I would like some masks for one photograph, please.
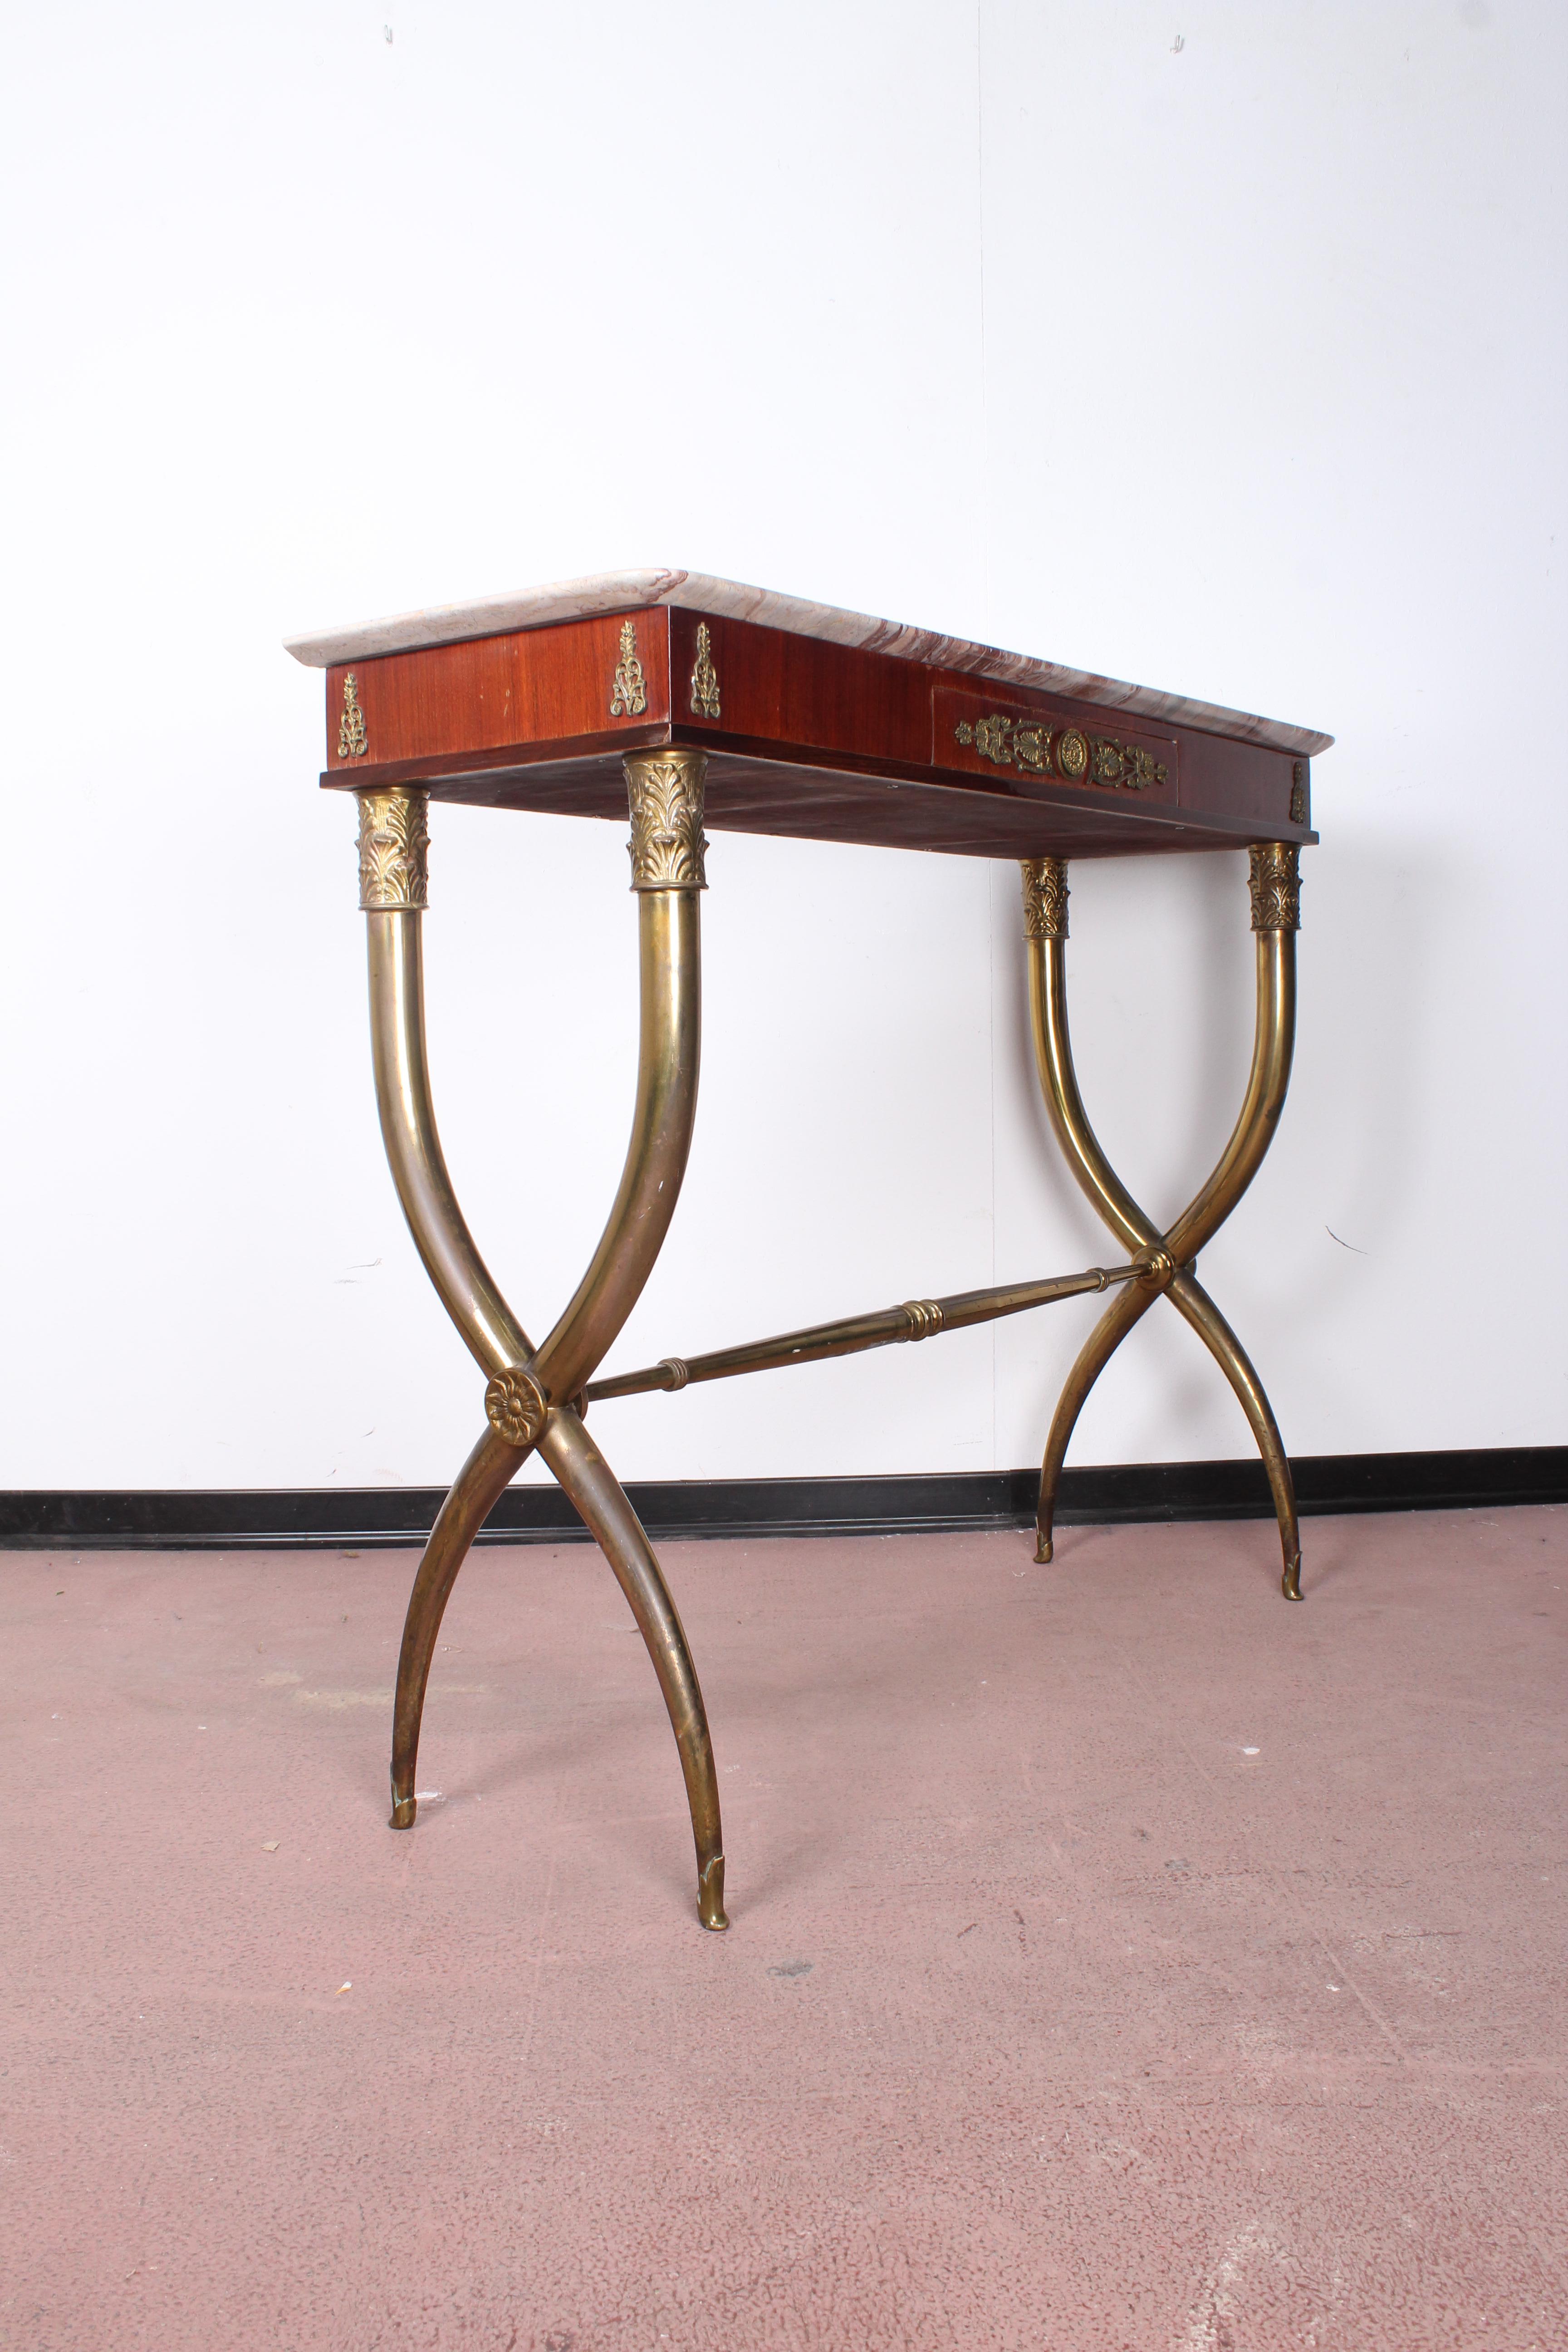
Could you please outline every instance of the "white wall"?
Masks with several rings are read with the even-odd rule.
[[[33,11],[7,32],[5,441],[6,1324],[0,1486],[442,1483],[479,1425],[479,1379],[426,1290],[382,1166],[368,1069],[350,803],[319,793],[322,682],[281,655],[285,632],[628,562],[688,563],[1333,729],[1315,773],[1297,1076],[1279,1144],[1205,1265],[1300,1453],[1560,1442],[1565,1437],[1563,1302],[1564,104],[1568,17],[1553,0],[1427,5],[828,0],[741,7],[311,0],[249,11],[149,3]],[[1014,868],[719,836],[710,860],[703,1115],[673,1239],[614,1361],[693,1350],[816,1316],[1093,1260],[1110,1247],[1053,1158],[1027,1062]],[[618,827],[438,808],[427,936],[435,1074],[447,1152],[482,1248],[536,1333],[574,1283],[613,1192],[631,1102],[635,923]],[[1112,1157],[1151,1210],[1173,1213],[1224,1140],[1246,1068],[1251,963],[1241,859],[1073,868],[1074,1026],[1085,1090]],[[810,1475],[1027,1463],[1092,1304],[927,1347],[602,1410],[595,1426],[624,1475]],[[1085,1414],[1075,1460],[1245,1453],[1229,1393],[1174,1316],[1157,1313],[1127,1348]]]

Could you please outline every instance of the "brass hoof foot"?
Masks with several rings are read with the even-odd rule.
[[[410,1830],[415,1825],[416,1815],[416,1798],[411,1796],[400,1799],[395,1797],[393,1809],[388,1824],[395,1830]]]
[[[1053,1545],[1052,1537],[1043,1529],[1037,1528],[1035,1559],[1037,1564],[1049,1564],[1053,1559]]]
[[[724,1857],[721,1854],[713,1857],[702,1870],[700,1876],[698,1900],[699,1917],[703,1927],[716,1932],[726,1930],[729,1924],[723,1903]]]
[[[1299,1602],[1302,1600],[1300,1586],[1301,1558],[1299,1551],[1285,1564],[1281,1580],[1281,1588],[1283,1595],[1288,1601]]]

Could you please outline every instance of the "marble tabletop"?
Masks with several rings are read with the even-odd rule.
[[[1328,734],[941,634],[681,569],[645,568],[603,573],[466,603],[443,605],[286,640],[286,650],[306,666],[321,667],[642,607],[669,605],[879,653],[1198,729],[1212,734],[1310,758],[1334,741]]]

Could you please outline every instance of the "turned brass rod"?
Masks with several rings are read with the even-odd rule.
[[[1085,1293],[1095,1293],[1138,1276],[1145,1270],[1134,1265],[1110,1269],[1093,1268],[1076,1275],[969,1292],[849,1318],[688,1360],[668,1360],[656,1366],[589,1384],[584,1394],[590,1402],[659,1390],[673,1391],[691,1383],[827,1359],[972,1326]]]

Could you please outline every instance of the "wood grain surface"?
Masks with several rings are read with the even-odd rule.
[[[894,655],[834,644],[747,622],[658,605],[335,666],[327,671],[327,787],[356,789],[420,782],[438,799],[625,820],[624,753],[661,744],[699,745],[708,752],[708,827],[993,856],[1096,856],[1233,846],[1263,838],[1308,843],[1316,837],[1290,811],[1306,808],[1307,762],[1279,751],[939,668]],[[340,753],[340,719],[349,675],[365,723],[363,756]],[[616,693],[627,629],[641,675],[641,709]],[[697,688],[700,628],[719,692],[715,717]]]

